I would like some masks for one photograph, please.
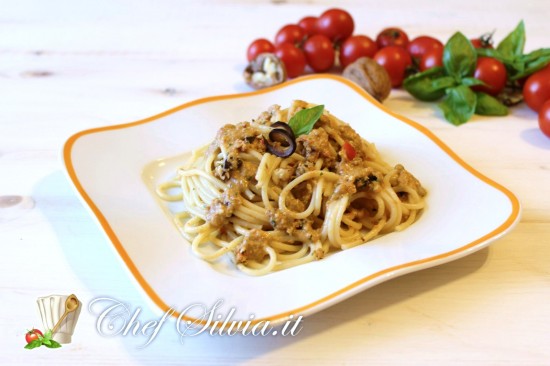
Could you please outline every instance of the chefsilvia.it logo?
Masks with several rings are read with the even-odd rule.
[[[91,313],[97,316],[96,329],[101,336],[107,337],[132,335],[137,336],[142,335],[148,339],[140,348],[148,346],[157,336],[168,319],[175,318],[175,328],[183,344],[184,337],[191,337],[206,333],[211,335],[228,336],[239,334],[246,336],[250,335],[259,336],[295,336],[301,331],[303,316],[290,315],[285,323],[276,329],[269,320],[257,320],[254,315],[250,315],[248,320],[233,320],[236,309],[231,307],[225,315],[218,312],[224,301],[219,300],[210,308],[203,304],[191,304],[177,313],[174,308],[170,308],[164,312],[161,318],[144,322],[139,319],[142,310],[139,306],[132,311],[127,305],[120,301],[112,298],[102,297],[91,301],[88,308]]]
[[[24,349],[33,349],[42,346],[49,348],[60,348],[62,344],[70,343],[81,309],[81,303],[75,295],[53,295],[37,298],[38,310],[46,333],[34,328],[27,331],[25,337],[27,344]]]

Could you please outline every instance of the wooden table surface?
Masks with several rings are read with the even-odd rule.
[[[550,140],[539,132],[535,114],[524,105],[514,108],[508,117],[474,117],[470,123],[458,128],[444,121],[435,104],[417,102],[404,92],[396,89],[385,103],[392,110],[425,125],[473,167],[512,190],[522,202],[522,220],[512,232],[485,249],[457,261],[390,280],[304,320],[301,332],[293,337],[213,336],[206,334],[181,340],[173,329],[164,328],[150,345],[141,349],[145,336],[100,336],[96,330],[97,317],[86,308],[94,298],[106,296],[120,299],[132,309],[141,308],[140,320],[158,319],[158,314],[132,279],[110,244],[76,194],[64,172],[59,152],[68,136],[83,129],[138,120],[200,97],[249,91],[241,77],[247,45],[258,36],[271,38],[283,24],[295,22],[307,14],[317,15],[335,3],[327,1],[58,1],[0,0],[0,243],[2,250],[0,272],[0,326],[2,333],[0,364],[149,364],[153,365],[176,364],[283,364],[404,364],[537,365],[550,363]],[[527,27],[527,50],[550,46],[548,19],[550,4],[545,0],[463,1],[458,4],[429,0],[376,2],[359,0],[337,2],[355,16],[356,32],[374,36],[385,26],[401,25],[412,37],[426,33],[445,40],[458,29],[472,37],[494,29],[498,41],[523,19]],[[84,305],[72,342],[60,349],[24,350],[24,332],[31,327],[43,328],[36,311],[36,297],[58,293],[76,293]]]

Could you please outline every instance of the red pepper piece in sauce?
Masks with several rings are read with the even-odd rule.
[[[345,141],[342,147],[348,160],[350,160],[350,161],[354,159],[356,155],[356,151],[352,145],[349,142]]]

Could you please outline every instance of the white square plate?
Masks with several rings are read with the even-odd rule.
[[[356,85],[340,77],[327,75],[313,75],[288,82],[274,88],[252,93],[211,97],[191,102],[158,115],[137,122],[82,131],[69,138],[64,147],[64,162],[71,180],[140,286],[157,306],[164,311],[171,307],[181,310],[192,304],[211,306],[219,300],[224,300],[218,312],[224,315],[235,307],[234,320],[248,320],[253,313],[256,320],[270,320],[272,324],[286,321],[290,315],[309,315],[388,279],[456,259],[481,249],[510,230],[519,219],[520,207],[518,200],[510,191],[480,174],[465,163],[427,129],[386,109]],[[391,233],[346,251],[335,252],[321,260],[259,277],[249,277],[223,264],[210,264],[194,257],[189,245],[172,222],[167,204],[156,198],[155,187],[174,174],[175,168],[184,161],[184,154],[212,140],[221,125],[252,119],[272,104],[289,105],[293,99],[300,99],[325,106],[334,115],[347,122],[365,139],[376,144],[383,158],[391,164],[401,163],[419,179],[427,190],[427,207],[418,221],[403,232]],[[186,314],[187,319],[197,320],[195,316]]]

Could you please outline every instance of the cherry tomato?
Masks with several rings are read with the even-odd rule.
[[[293,78],[302,75],[305,69],[306,63],[306,59],[304,54],[302,50],[290,43],[284,43],[277,46],[274,53],[278,57],[279,57],[285,66],[286,71],[289,78]]]
[[[380,32],[377,36],[376,41],[379,48],[383,48],[389,46],[394,46],[407,47],[409,40],[407,35],[402,29],[395,27],[390,27],[392,28],[387,28]]]
[[[317,33],[327,36],[330,40],[335,42],[343,40],[349,37],[353,33],[354,27],[354,22],[352,16],[345,10],[334,8],[326,11],[318,18],[317,25]]]
[[[303,28],[298,25],[293,24],[289,24],[284,26],[280,29],[276,35],[275,40],[275,45],[279,45],[283,43],[291,43],[295,45],[299,45],[305,38],[306,34]]]
[[[542,106],[540,109],[538,118],[539,126],[539,127],[544,134],[549,138],[550,138],[550,100],[547,100]]]
[[[538,112],[546,101],[550,100],[550,64],[543,69],[531,75],[527,80],[524,85],[523,90],[523,96],[526,103],[533,110]]]
[[[341,45],[339,58],[341,66],[345,67],[356,60],[361,57],[368,57],[372,58],[378,50],[377,44],[370,38],[366,36],[362,35],[355,35],[346,39],[342,45]]]
[[[29,343],[35,340],[39,339],[39,335],[41,338],[43,335],[43,334],[40,330],[36,329],[31,329],[33,330],[28,331],[25,336],[26,342]]]
[[[249,46],[247,50],[247,58],[249,62],[255,59],[259,54],[264,53],[274,53],[275,47],[269,40],[265,39],[257,39],[252,42]]]
[[[444,48],[433,48],[425,53],[420,60],[419,65],[420,71],[424,71],[429,69],[435,67],[443,66],[443,56]]]
[[[328,37],[318,34],[311,37],[305,42],[303,47],[308,65],[316,72],[321,72],[326,71],[333,66],[335,58],[335,52],[331,41]]]
[[[411,41],[407,46],[407,49],[412,58],[421,59],[424,54],[429,51],[435,48],[443,49],[444,45],[438,40],[432,37],[428,36],[419,36]]]
[[[499,61],[493,58],[487,57],[478,57],[474,77],[482,81],[488,85],[477,85],[471,88],[474,90],[481,91],[493,95],[497,95],[504,89],[507,78],[507,74],[505,66]]]
[[[412,63],[411,57],[403,47],[397,46],[389,46],[381,49],[375,54],[374,58],[376,62],[385,68],[389,75],[393,87],[399,87],[402,83],[405,76],[406,70]]]
[[[356,151],[352,145],[347,141],[346,140],[342,146],[342,147],[345,153],[347,159],[350,160],[350,161],[354,159],[356,155]]]
[[[298,24],[305,32],[308,37],[313,35],[317,33],[317,25],[318,17],[308,16],[303,18],[298,22]]]

